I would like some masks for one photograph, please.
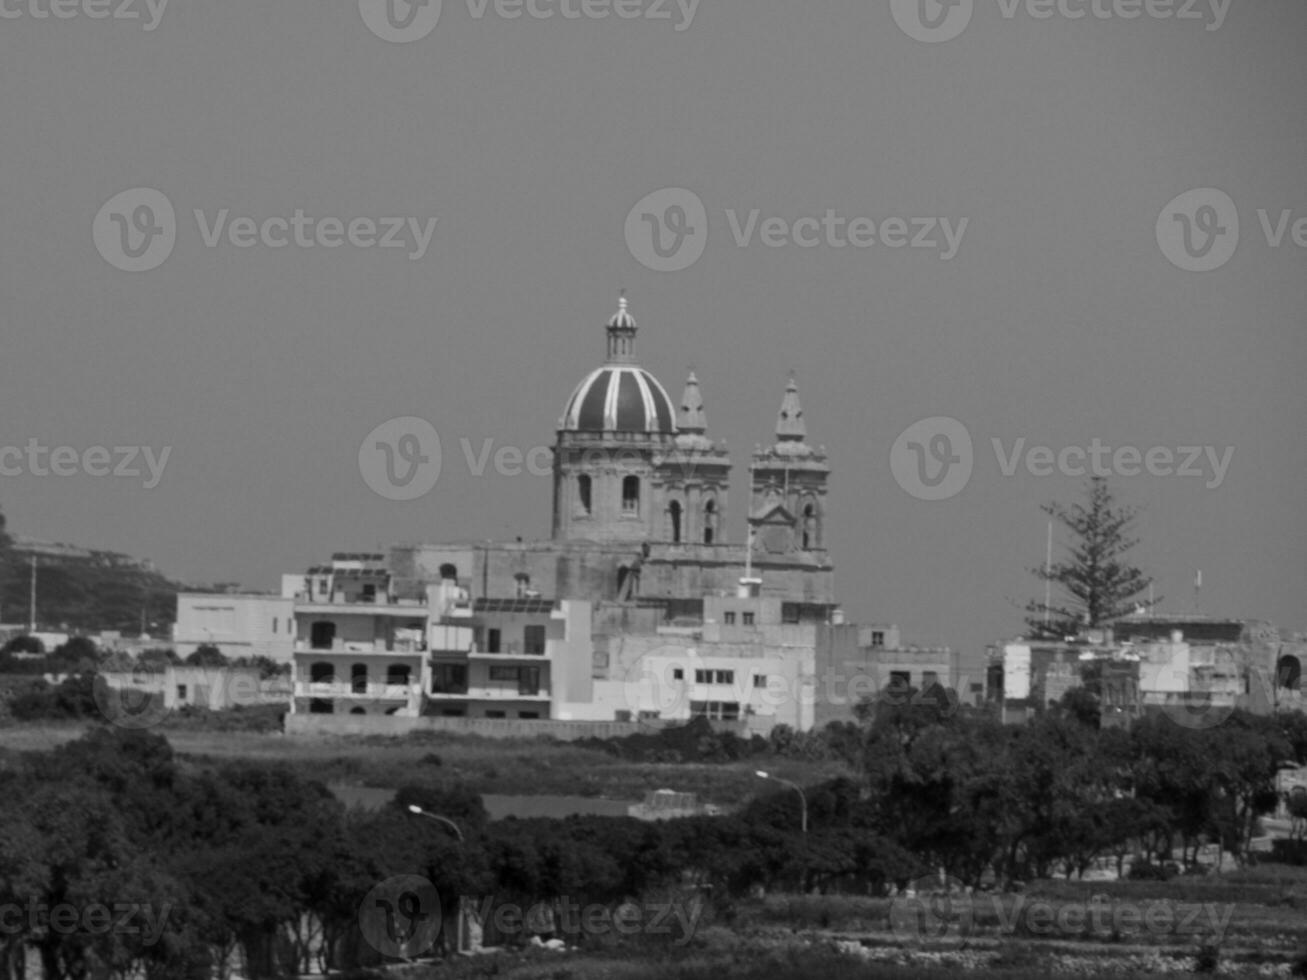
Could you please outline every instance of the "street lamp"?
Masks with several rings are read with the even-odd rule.
[[[465,839],[459,827],[450,819],[427,811],[415,804],[410,804],[407,809],[415,815],[423,816],[443,824],[452,830],[459,842],[463,843]],[[463,954],[464,935],[466,927],[465,902],[462,896],[459,897],[458,916],[456,926],[456,953]]]
[[[415,804],[409,804],[408,809],[411,813],[429,818],[448,826],[456,836],[460,842],[464,842],[464,837],[460,829],[453,821],[448,818],[427,812],[421,807]]]
[[[764,770],[755,770],[755,776],[764,779],[770,779],[792,788],[799,794],[801,805],[801,829],[805,835],[808,830],[808,818],[806,797],[802,789],[798,784],[782,778],[774,776]]]

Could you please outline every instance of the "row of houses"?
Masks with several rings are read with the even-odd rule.
[[[902,647],[897,627],[807,619],[783,597],[762,595],[759,580],[744,578],[732,594],[709,593],[693,604],[631,599],[609,602],[541,598],[524,585],[514,595],[471,597],[472,583],[452,565],[442,566],[435,582],[396,575],[392,555],[339,553],[328,563],[283,578],[280,595],[182,593],[179,597],[173,648],[183,657],[204,645],[218,646],[228,657],[261,656],[293,665],[288,697],[292,715],[433,717],[451,719],[588,722],[677,722],[700,716],[761,733],[780,723],[802,730],[851,718],[854,704],[893,685],[955,685],[958,671],[957,655],[949,649]]]
[[[1139,611],[1114,623],[1110,628],[1085,631],[1082,635],[1055,642],[1020,638],[987,648],[986,700],[997,705],[1005,721],[1020,723],[1058,700],[1069,690],[1083,686],[1099,696],[1105,724],[1125,724],[1147,711],[1161,711],[1199,728],[1217,722],[1237,708],[1261,714],[1303,709],[1302,665],[1307,656],[1307,638],[1288,634],[1263,621],[1215,618],[1202,616],[1162,616]]]

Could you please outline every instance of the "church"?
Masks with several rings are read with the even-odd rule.
[[[901,650],[896,628],[847,625],[835,599],[827,520],[830,468],[824,448],[812,445],[794,378],[783,388],[771,445],[757,447],[748,460],[748,496],[740,535],[734,537],[730,505],[733,462],[725,444],[710,437],[701,381],[691,372],[678,403],[636,357],[637,325],[624,296],[605,327],[605,359],[581,379],[563,404],[553,444],[551,536],[538,541],[473,541],[396,545],[386,554],[336,554],[332,563],[282,578],[283,615],[293,624],[294,723],[306,731],[349,731],[355,716],[393,715],[411,724],[462,726],[487,734],[524,734],[536,722],[574,723],[566,731],[599,731],[615,724],[681,722],[698,716],[763,734],[780,723],[799,730],[852,717],[853,704],[889,684],[952,683],[957,659],[950,651]]]
[[[536,542],[464,542],[392,550],[396,574],[427,582],[454,575],[476,598],[537,596],[663,609],[669,619],[697,616],[705,595],[734,594],[742,578],[757,579],[757,593],[782,600],[789,622],[828,622],[835,611],[833,567],[827,548],[826,510],[830,469],[824,448],[811,446],[795,380],[791,378],[782,395],[772,446],[758,448],[748,461],[749,496],[744,533],[733,539],[729,502],[733,463],[724,443],[710,439],[701,381],[691,372],[678,404],[654,375],[639,365],[636,354],[637,326],[624,295],[607,323],[605,360],[582,379],[565,402],[554,443],[551,538]]]

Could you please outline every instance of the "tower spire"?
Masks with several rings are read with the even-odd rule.
[[[776,434],[779,441],[804,441],[807,435],[806,424],[803,419],[803,412],[799,399],[797,385],[793,372],[791,372],[778,416]]]
[[[677,430],[684,433],[703,434],[707,430],[706,418],[700,385],[695,373],[692,368],[685,384],[677,419]]]

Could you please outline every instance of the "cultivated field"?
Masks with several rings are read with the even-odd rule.
[[[262,732],[197,730],[166,725],[159,729],[179,755],[198,763],[238,759],[285,763],[309,778],[326,783],[391,788],[407,783],[432,784],[458,780],[487,795],[565,795],[638,802],[648,791],[667,788],[698,794],[700,802],[732,807],[763,789],[753,771],[763,767],[783,778],[810,783],[849,774],[841,764],[755,756],[737,762],[656,764],[622,760],[602,751],[561,742],[520,739],[491,739],[435,733],[417,733],[403,737],[302,737]],[[80,736],[87,727],[81,723],[0,726],[0,751],[44,751]]]

